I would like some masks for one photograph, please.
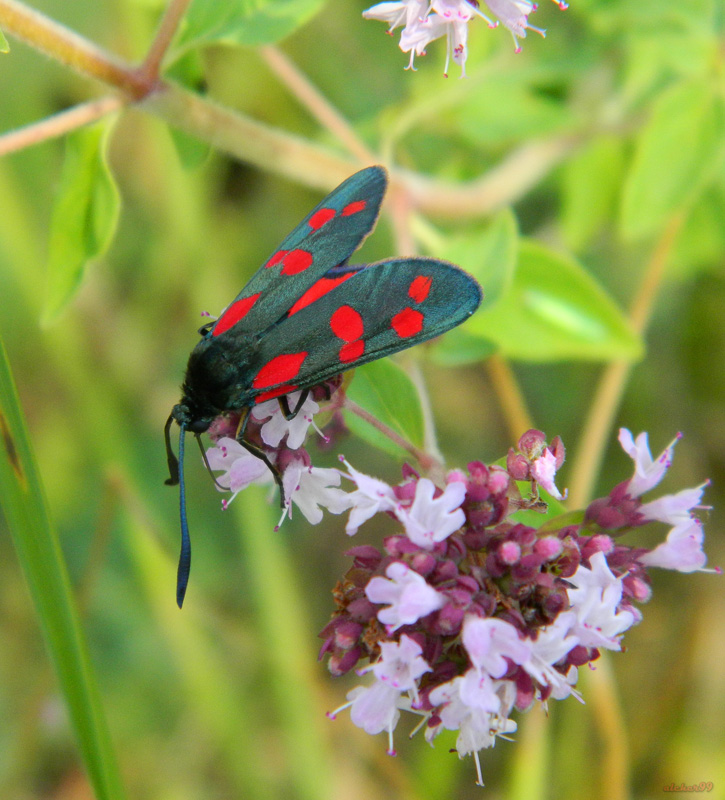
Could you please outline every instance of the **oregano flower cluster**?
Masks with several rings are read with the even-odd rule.
[[[322,507],[337,515],[349,511],[344,532],[351,537],[373,516],[384,513],[396,527],[379,547],[360,543],[348,551],[352,564],[333,590],[335,610],[320,636],[324,639],[320,652],[334,677],[354,671],[363,679],[331,717],[348,708],[353,722],[370,734],[386,733],[389,753],[394,754],[394,733],[403,712],[418,720],[417,727],[431,743],[444,730],[458,731],[456,747],[459,757],[474,756],[478,783],[483,784],[479,753],[516,729],[513,711],[525,711],[536,703],[576,696],[578,668],[594,663],[603,650],[621,651],[623,634],[643,617],[637,606],[651,598],[649,569],[656,566],[688,573],[705,567],[702,524],[697,516],[706,484],[651,500],[643,499],[666,475],[678,437],[654,460],[644,432],[635,437],[622,428],[618,441],[634,463],[634,474],[580,512],[552,515],[555,503],[566,498],[556,485],[556,474],[566,455],[559,436],[548,442],[542,431],[526,431],[501,467],[472,461],[465,470],[451,470],[440,486],[405,464],[402,481],[394,486],[362,473],[344,461],[345,470],[315,468],[302,444],[319,406],[311,397],[294,420],[286,420],[275,401],[258,405],[247,431],[282,473],[286,499],[285,516],[295,504],[313,525],[322,519]],[[213,469],[224,469],[217,485],[235,494],[252,481],[272,481],[267,469],[232,438],[235,420],[223,416],[209,429],[215,444],[206,454]],[[639,537],[627,544],[622,537],[656,521],[671,526],[664,540],[650,548]],[[548,513],[538,529],[520,518],[523,511]]]

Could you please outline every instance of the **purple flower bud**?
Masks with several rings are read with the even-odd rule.
[[[370,570],[376,570],[382,559],[382,555],[378,549],[371,545],[360,545],[352,548],[346,551],[345,555],[352,557],[354,560],[354,566],[359,567],[363,567]]]
[[[498,550],[498,556],[502,562],[508,565],[512,565],[518,562],[521,556],[521,548],[515,541],[508,541],[501,544]]]
[[[543,432],[535,429],[531,429],[523,434],[519,440],[518,445],[518,450],[530,460],[533,461],[541,455],[546,446],[546,437]]]
[[[333,676],[338,677],[352,670],[363,656],[361,648],[354,648],[341,655],[335,654],[331,656],[328,662],[328,669]]]
[[[537,540],[534,546],[534,552],[542,557],[545,561],[549,561],[558,557],[563,551],[563,546],[560,540],[554,536],[546,536]]]
[[[363,596],[349,603],[346,610],[351,620],[365,624],[376,617],[377,607],[364,596]]]
[[[336,647],[342,650],[349,650],[355,645],[363,630],[363,626],[350,620],[344,620],[336,628],[334,635],[334,643]]]
[[[413,554],[408,560],[411,567],[422,576],[426,577],[435,569],[437,562],[436,558],[428,551],[420,551]]]
[[[466,612],[464,608],[460,608],[450,604],[449,603],[435,614],[431,616],[430,632],[440,636],[448,636],[456,634],[460,631],[463,621]]]
[[[564,463],[566,454],[564,445],[561,437],[557,435],[554,437],[549,445],[549,450],[554,454],[556,461],[556,469],[558,470]]]
[[[529,463],[525,456],[518,454],[511,448],[507,456],[506,467],[509,474],[514,480],[521,481],[525,481],[530,479],[530,470]]]

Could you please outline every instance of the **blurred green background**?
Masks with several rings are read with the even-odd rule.
[[[486,790],[475,788],[473,763],[448,752],[455,738],[442,736],[432,750],[402,722],[396,733],[397,759],[385,757],[385,742],[356,730],[343,713],[334,723],[324,717],[359,679],[332,679],[315,659],[319,632],[333,608],[329,591],[347,567],[343,523],[329,515],[315,528],[298,515],[273,534],[277,511],[260,492],[244,492],[226,513],[194,450],[187,462],[187,497],[195,553],[190,588],[183,613],[173,602],[178,536],[178,492],[162,485],[167,473],[161,428],[174,402],[202,310],[218,313],[323,193],[287,177],[175,139],[163,121],[129,107],[108,133],[108,161],[122,200],[117,229],[107,252],[89,267],[80,290],[52,325],[40,326],[46,299],[50,233],[66,155],[63,140],[48,141],[0,159],[0,325],[74,591],[127,797],[140,799],[235,798],[610,798],[612,741],[621,746],[632,798],[659,798],[668,785],[714,783],[710,797],[725,797],[725,606],[720,576],[654,572],[654,593],[640,624],[625,636],[626,651],[609,659],[620,707],[601,689],[608,667],[581,681],[586,703],[552,701],[546,721],[538,711],[519,716],[516,741],[482,753]],[[655,454],[680,430],[685,434],[662,490],[670,492],[711,479],[704,516],[709,566],[725,562],[721,520],[725,477],[725,180],[723,106],[724,5],[714,0],[574,0],[566,13],[545,2],[531,21],[548,29],[546,41],[531,35],[516,56],[506,30],[489,31],[481,20],[470,26],[468,80],[442,76],[445,42],[432,43],[414,74],[381,23],[362,21],[363,2],[327,3],[305,24],[316,3],[288,3],[291,24],[258,35],[269,42],[285,32],[280,48],[340,111],[372,151],[406,169],[457,185],[475,179],[533,143],[562,151],[535,178],[536,158],[503,190],[521,234],[583,267],[623,309],[629,307],[654,252],[677,229],[644,338],[646,354],[634,367],[597,484],[599,495],[630,475],[630,462],[616,445],[616,426],[648,431]],[[19,562],[0,518],[0,799],[92,797]],[[514,442],[484,352],[492,350],[481,322],[476,336],[418,354],[447,464],[498,460]],[[564,335],[543,354],[533,334],[497,318],[499,354],[510,359],[536,425],[576,452],[605,357],[567,356]],[[344,154],[251,45],[214,42],[190,43],[182,72],[222,104]],[[15,129],[97,95],[100,87],[9,37],[11,53],[0,55],[0,131]],[[128,61],[140,61],[152,40],[162,5],[152,0],[47,0],[34,6]],[[418,218],[419,247],[436,255],[465,253],[488,291],[496,281],[497,262],[477,263],[490,244],[490,213]],[[395,482],[402,462],[354,435],[324,454],[311,444],[315,464],[334,467],[340,451],[359,469]],[[396,234],[385,216],[357,260],[383,259],[396,251]],[[354,543],[378,542],[392,527],[376,520],[363,527]],[[570,456],[557,483],[571,485],[576,460]]]

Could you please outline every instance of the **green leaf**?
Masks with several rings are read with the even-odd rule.
[[[435,363],[445,366],[452,367],[481,362],[485,360],[499,349],[496,344],[480,336],[470,334],[465,326],[460,326],[448,332],[439,339],[431,350],[431,357]]]
[[[185,48],[218,42],[230,44],[261,45],[277,42],[294,31],[312,17],[321,7],[323,0],[223,0],[194,0],[185,18],[185,25],[178,44]]]
[[[3,511],[38,617],[88,775],[97,800],[118,800],[124,796],[87,647],[74,602],[64,559],[48,510],[24,418],[10,370],[2,340],[0,340],[0,495]]]
[[[200,92],[204,90],[205,80],[202,60],[198,51],[191,51],[184,54],[173,63],[164,75],[174,80],[192,91]],[[210,143],[202,140],[174,126],[170,126],[169,131],[181,163],[185,169],[194,169],[206,161],[211,151]]]
[[[447,239],[444,245],[436,255],[456,264],[474,276],[485,290],[481,308],[485,308],[496,303],[508,289],[512,280],[517,259],[519,238],[516,218],[510,209],[504,209],[495,215],[487,226]]]
[[[0,31],[0,53],[8,53],[10,50],[9,44],[1,29]]]
[[[576,252],[586,247],[609,219],[618,195],[624,163],[623,147],[620,139],[611,135],[604,135],[596,138],[567,162],[563,169],[562,192],[562,230],[567,246]]]
[[[405,371],[392,361],[388,359],[367,364],[356,369],[354,377],[347,391],[348,397],[406,440],[418,447],[422,447],[424,434],[423,417],[417,390]],[[354,433],[380,449],[397,456],[404,452],[398,445],[367,422],[351,412],[346,412],[345,417],[346,424]]]
[[[510,209],[504,209],[493,217],[488,225],[447,239],[443,245],[436,249],[435,255],[453,262],[472,274],[484,288],[484,294],[481,310],[493,305],[509,290],[512,281],[518,253],[519,238],[516,218]],[[494,343],[479,336],[474,336],[469,333],[466,325],[448,332],[437,341],[431,351],[432,357],[437,363],[449,366],[455,366],[483,361],[499,348]]]
[[[642,352],[642,345],[623,314],[611,298],[578,262],[560,255],[541,244],[528,240],[522,240],[518,266],[510,289],[495,306],[475,314],[467,324],[467,332],[497,343],[503,355],[516,359],[529,361],[638,359]]]
[[[715,174],[725,153],[725,124],[722,101],[710,82],[705,80],[689,80],[678,82],[659,97],[655,104],[651,118],[639,135],[633,161],[624,188],[620,218],[621,234],[628,240],[637,240],[657,233],[672,215],[691,206]]]
[[[111,125],[105,122],[78,130],[68,135],[66,143],[66,156],[51,223],[46,301],[42,319],[45,325],[55,320],[71,300],[81,283],[86,263],[102,255],[110,245],[117,225],[120,203],[118,191],[106,160],[106,150]]]

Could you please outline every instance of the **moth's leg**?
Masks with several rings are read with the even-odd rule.
[[[236,439],[249,453],[263,461],[268,468],[272,473],[280,491],[280,504],[283,509],[286,507],[282,475],[277,467],[271,462],[262,448],[254,444],[247,441],[244,436],[251,411],[251,407],[246,407],[242,412],[235,437]]]
[[[309,394],[309,390],[306,389],[302,391],[294,410],[291,411],[288,402],[287,395],[283,395],[278,398],[280,408],[284,416],[287,421],[294,419],[300,411]]]

